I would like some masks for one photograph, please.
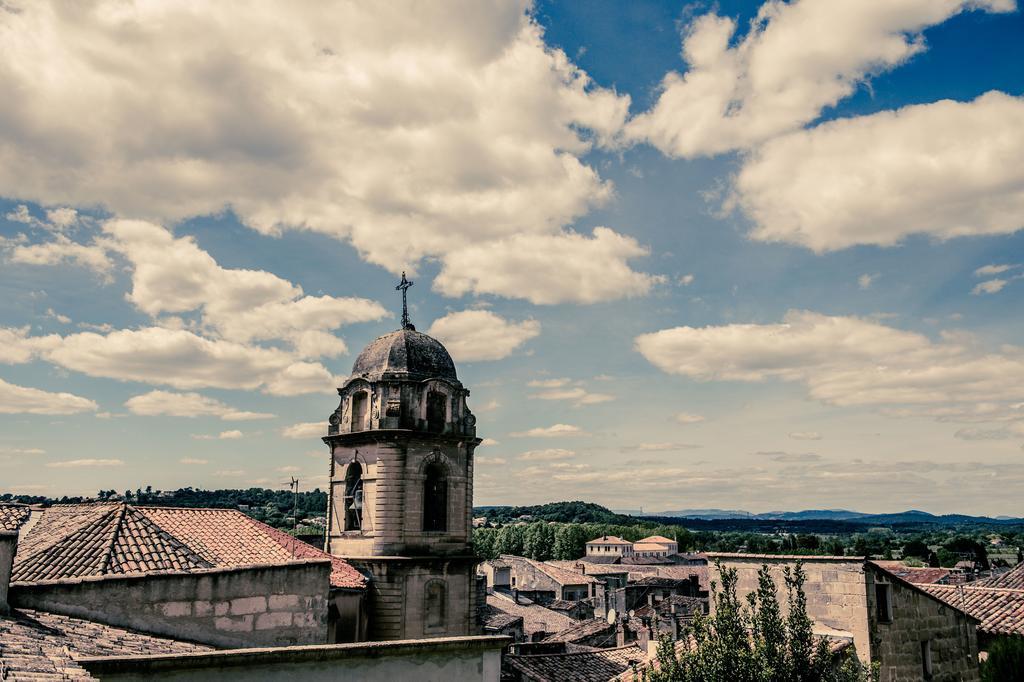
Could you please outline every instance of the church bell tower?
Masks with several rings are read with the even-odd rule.
[[[479,634],[475,572],[477,562],[471,552],[473,456],[480,439],[476,437],[475,418],[465,404],[469,391],[459,382],[453,360],[440,342],[415,330],[408,317],[406,294],[411,283],[403,274],[399,286],[403,299],[402,328],[373,341],[357,356],[351,375],[339,390],[340,405],[329,417],[328,435],[323,439],[331,451],[327,552],[343,558],[372,576],[369,595],[367,633],[370,640],[404,639]]]

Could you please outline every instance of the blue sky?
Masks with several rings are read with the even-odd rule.
[[[1024,436],[1024,292],[1024,17],[1011,1],[912,0],[900,7],[805,0],[792,3],[510,2],[255,10],[231,3],[199,8],[95,4],[78,12],[34,2],[0,18],[0,92],[10,104],[0,117],[0,490],[58,495],[142,486],[278,487],[291,476],[323,488],[328,456],[317,436],[360,347],[397,326],[401,300],[393,288],[403,267],[412,272],[412,319],[452,349],[485,443],[478,451],[476,503],[496,505],[584,498],[616,508],[850,508],[1020,515]]]

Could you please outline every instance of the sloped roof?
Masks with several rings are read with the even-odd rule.
[[[918,585],[919,588],[949,605],[965,612],[981,621],[978,627],[979,631],[996,635],[1013,635],[1024,636],[1024,590],[1019,590],[982,586],[977,586],[973,583],[968,585]]]
[[[0,669],[5,680],[90,680],[95,679],[74,660],[78,656],[170,654],[212,651],[211,647],[152,636],[121,628],[101,624],[73,617],[29,610],[19,610],[6,617],[0,616]]]
[[[948,577],[952,573],[949,569],[943,568],[921,567],[909,567],[899,561],[875,560],[874,563],[880,566],[889,572],[910,582],[916,584],[934,584]]]
[[[578,622],[566,629],[547,636],[543,641],[548,642],[578,642],[583,639],[604,633],[610,633],[609,641],[604,644],[611,644],[615,642],[615,624],[610,624],[603,618],[594,618]]]
[[[633,544],[634,551],[667,551],[668,547],[663,543],[639,541]]]
[[[585,544],[597,544],[620,545],[632,545],[633,543],[616,536],[603,536],[590,540]]]
[[[30,513],[30,509],[28,505],[17,503],[0,503],[0,531],[17,531],[20,527],[28,518]]]
[[[663,536],[658,535],[654,536],[651,536],[638,540],[637,543],[646,543],[659,544],[676,543],[676,541],[672,539]]]
[[[562,585],[574,585],[595,583],[599,582],[596,578],[573,570],[566,569],[548,562],[542,562],[528,559],[524,559],[529,563]]]
[[[483,611],[485,629],[496,630],[500,630],[515,624],[517,622],[523,623],[523,617],[507,613],[488,604],[485,604]]]
[[[584,652],[519,656],[513,655],[506,656],[505,663],[529,679],[538,682],[606,682],[612,678],[630,670],[635,665],[639,666],[646,658],[645,654],[636,644],[625,647]]]
[[[549,560],[546,564],[566,570],[593,576],[628,573],[628,567],[618,564],[597,564],[589,562],[585,562],[568,560]],[[582,565],[582,569],[576,567]]]
[[[520,603],[515,603],[513,599],[503,595],[493,594],[488,594],[486,598],[487,605],[497,610],[516,617],[522,617],[524,622],[524,633],[531,634],[540,631],[547,633],[557,632],[571,627],[576,621],[560,613],[531,602],[520,597]]]
[[[1020,563],[1008,571],[999,575],[983,579],[969,583],[970,586],[981,586],[1011,589],[1024,590],[1024,563]]]
[[[279,565],[295,559],[332,559],[331,587],[363,589],[367,581],[358,571],[346,562],[253,519],[236,510],[140,507],[117,502],[53,506],[44,511],[40,519],[19,542],[12,578],[14,582],[31,582],[90,576],[162,572],[187,572],[200,569],[258,565]]]

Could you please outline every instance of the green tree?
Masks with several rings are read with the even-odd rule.
[[[987,660],[981,663],[981,682],[1007,682],[1024,679],[1024,640],[1016,637],[1002,637],[997,639],[989,646]]]
[[[495,546],[497,554],[523,555],[526,525],[509,525],[504,527],[499,531]]]
[[[558,527],[555,533],[554,550],[554,558],[564,560],[574,560],[584,556],[586,543],[590,539],[584,527],[578,524],[565,524]]]
[[[474,554],[481,559],[492,559],[497,558],[498,554],[496,544],[498,532],[496,529],[482,528],[474,529],[472,536],[472,542]]]
[[[526,527],[523,543],[523,552],[525,556],[536,560],[545,561],[553,557],[556,533],[554,527],[546,522],[535,522]]]

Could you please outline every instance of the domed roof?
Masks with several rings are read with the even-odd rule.
[[[364,375],[375,378],[385,374],[406,374],[418,379],[437,377],[458,381],[453,360],[442,344],[434,338],[410,328],[403,328],[378,338],[366,346],[356,359],[352,369],[352,377]]]

